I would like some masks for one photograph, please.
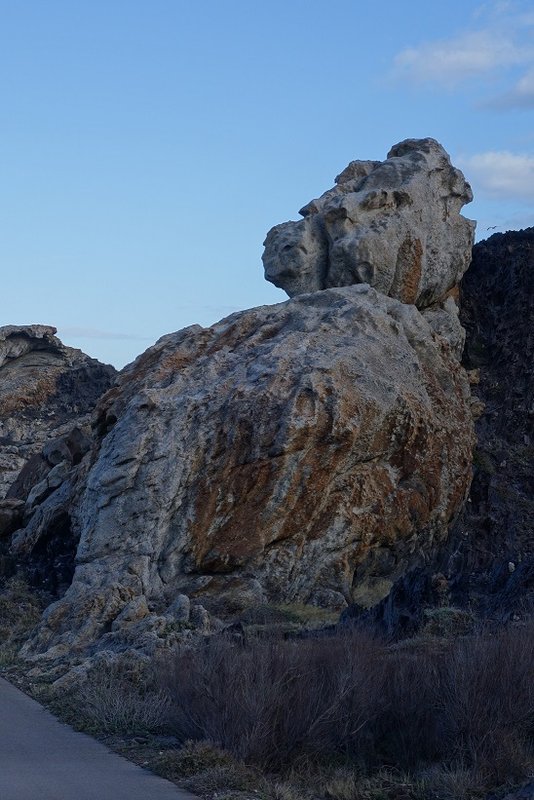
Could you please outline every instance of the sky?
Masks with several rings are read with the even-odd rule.
[[[264,281],[261,257],[266,232],[275,224],[299,217],[297,209],[332,186],[334,177],[353,159],[383,159],[392,145],[406,138],[438,138],[471,183],[476,197],[463,213],[478,221],[478,239],[497,231],[534,226],[534,8],[531,2],[477,2],[450,0],[446,3],[351,0],[195,0],[0,0],[0,257],[2,265],[0,324],[54,324],[63,342],[120,368],[163,335],[194,323],[209,325],[234,311],[284,300],[285,293]]]

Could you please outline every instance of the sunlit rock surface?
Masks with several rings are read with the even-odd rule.
[[[336,179],[336,186],[300,210],[303,220],[286,222],[274,227],[267,235],[263,260],[266,278],[291,296],[332,287],[368,283],[382,293],[422,308],[444,301],[449,290],[456,286],[470,263],[475,224],[460,214],[461,208],[472,200],[472,192],[461,171],[452,166],[448,154],[436,140],[428,138],[407,140],[393,146],[385,161],[353,161]]]

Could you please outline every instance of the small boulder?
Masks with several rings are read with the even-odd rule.
[[[190,617],[191,604],[188,596],[183,594],[178,594],[165,612],[165,616],[172,618],[174,621],[182,623],[188,622]]]

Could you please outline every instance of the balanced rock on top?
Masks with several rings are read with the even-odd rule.
[[[470,263],[475,223],[460,215],[461,208],[472,200],[472,192],[461,171],[451,165],[450,158],[442,146],[433,138],[407,140],[393,146],[384,162],[353,160],[336,179],[336,186],[301,209],[302,220],[283,223],[271,229],[266,238],[263,259],[266,279],[285,290],[290,297],[329,288],[367,283],[386,295],[425,308],[444,300],[448,291],[458,283]]]

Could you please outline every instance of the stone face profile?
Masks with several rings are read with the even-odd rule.
[[[272,228],[267,235],[263,260],[266,279],[285,290],[290,297],[333,287],[367,283],[390,297],[425,308],[445,299],[447,292],[459,282],[470,262],[475,223],[460,215],[461,208],[472,200],[471,188],[460,171],[452,166],[448,154],[437,141],[429,138],[406,140],[393,147],[384,161],[353,161],[336,179],[336,186],[300,210],[303,220],[283,223]]]

